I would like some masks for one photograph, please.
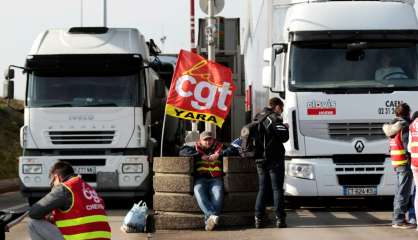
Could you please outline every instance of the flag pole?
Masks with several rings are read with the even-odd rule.
[[[167,100],[166,102],[166,106],[164,111],[164,115],[162,129],[161,137],[160,146],[160,157],[163,157],[163,146],[164,138],[165,128],[167,113],[166,115]]]
[[[215,16],[214,18],[215,13],[214,4],[214,0],[207,0],[208,2],[208,22],[206,30],[207,36],[208,61],[215,61],[215,35],[217,30],[216,27]],[[209,123],[205,122],[205,130],[211,132],[214,138],[216,138],[216,125]]]

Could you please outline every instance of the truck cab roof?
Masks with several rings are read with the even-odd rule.
[[[39,34],[28,55],[55,55],[78,54],[140,54],[145,61],[148,61],[149,53],[144,37],[137,29],[129,28],[116,28],[94,27],[84,27],[80,28],[60,29],[51,29]]]
[[[350,30],[414,30],[418,29],[418,24],[414,8],[410,4],[401,2],[379,1],[319,1],[302,4],[296,4],[288,9],[285,26],[288,32],[305,31]]]

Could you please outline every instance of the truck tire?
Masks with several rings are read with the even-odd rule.
[[[224,173],[256,173],[256,167],[254,159],[249,158],[235,157],[225,157],[223,160],[223,167]]]
[[[256,173],[227,173],[223,178],[225,191],[226,193],[237,192],[253,192],[257,191],[258,187],[258,177]]]
[[[189,194],[179,193],[167,193],[155,192],[153,200],[153,206],[155,211],[178,212],[193,213],[191,212],[200,213],[201,211],[196,200],[193,195]]]
[[[153,179],[153,184],[155,193],[156,192],[181,193],[193,193],[193,177],[189,175],[183,174],[170,174],[156,173]]]
[[[40,198],[36,197],[28,197],[27,199],[29,206],[31,206],[36,203],[36,202],[40,200]]]
[[[190,175],[193,171],[193,158],[189,157],[160,157],[158,158],[154,158],[153,169],[154,173],[165,173],[182,174],[186,174]]]

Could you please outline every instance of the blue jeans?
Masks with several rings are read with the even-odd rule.
[[[197,177],[194,184],[194,194],[200,208],[203,212],[205,216],[205,222],[210,215],[219,215],[221,211],[223,202],[224,194],[222,177],[211,178]]]
[[[255,216],[261,218],[265,213],[266,198],[266,194],[267,186],[268,181],[268,177],[270,177],[271,183],[271,187],[273,191],[273,205],[276,212],[276,216],[281,219],[285,219],[286,215],[284,209],[284,191],[283,187],[284,181],[284,164],[273,163],[269,165],[261,164],[257,164],[258,182],[258,192],[256,200],[255,209]]]
[[[416,192],[416,187],[414,184],[411,188],[411,195],[409,200],[410,202],[408,212],[408,219],[411,223],[412,218],[413,219],[417,220],[416,219],[414,203]]]
[[[408,212],[408,205],[410,197],[411,191],[412,179],[413,181],[412,172],[410,166],[400,166],[395,168],[396,176],[396,182],[394,200],[393,223],[403,223],[405,220],[405,213]]]

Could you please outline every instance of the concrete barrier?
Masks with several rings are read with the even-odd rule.
[[[179,213],[177,212],[157,212],[154,216],[156,230],[157,229],[183,230],[188,229],[204,229],[204,218],[202,214]],[[253,212],[237,212],[235,213],[224,213],[220,215],[219,222],[219,228],[235,226],[248,226],[253,224],[254,220],[254,216]]]
[[[156,173],[153,178],[154,191],[156,192],[179,193],[187,193],[192,194],[193,192],[193,183],[194,179],[193,176],[184,174],[168,174]]]
[[[153,169],[154,173],[174,173],[191,175],[193,172],[193,159],[189,157],[162,157],[160,158],[154,158]]]
[[[228,173],[223,177],[225,192],[229,193],[232,192],[253,192],[257,191],[258,185],[258,177],[256,173]]]

